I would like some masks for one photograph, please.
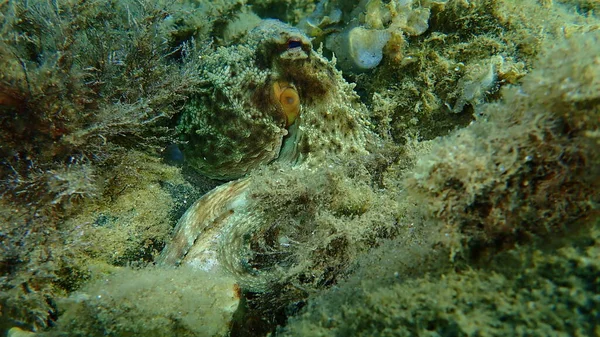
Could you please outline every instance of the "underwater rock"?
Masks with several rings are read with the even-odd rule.
[[[316,9],[307,17],[303,19],[298,23],[297,27],[311,36],[315,37],[324,35],[329,32],[324,28],[339,23],[342,18],[342,11],[338,8],[332,7],[329,5],[330,1],[327,0],[318,2]]]
[[[414,6],[414,2],[411,0],[406,0],[404,1],[400,0],[394,2],[396,6],[389,6],[390,11],[391,21],[389,25],[390,32],[399,30],[406,33],[406,34],[415,36],[423,34],[429,27],[428,22],[430,15],[430,8],[421,3],[419,6]],[[446,1],[440,1],[436,2],[434,1],[426,5],[430,6],[436,4],[444,4]]]
[[[459,244],[461,234],[468,238],[468,245],[475,255],[502,250],[527,240],[530,236],[550,237],[576,231],[577,222],[585,218],[597,217],[598,192],[600,181],[597,177],[600,160],[598,134],[600,127],[600,32],[576,35],[560,42],[540,55],[533,70],[521,80],[521,86],[508,87],[501,92],[502,101],[482,105],[478,119],[468,126],[440,140],[427,156],[421,157],[405,184],[417,202],[423,203],[428,216],[442,222],[455,233],[448,234]],[[496,57],[496,66],[490,60],[475,69],[472,83],[464,86],[466,92],[483,90],[492,83],[495,67],[500,67],[502,59]],[[474,82],[477,90],[469,89]]]
[[[123,269],[107,277],[92,283],[62,302],[63,312],[53,333],[72,336],[228,336],[231,323],[240,301],[239,289],[232,278],[218,273],[208,273],[188,268],[168,269],[153,268],[141,270]]]
[[[241,300],[240,289],[232,277],[214,272],[210,273],[190,268],[149,268],[138,270],[120,267],[108,275],[92,282],[58,303],[61,309],[61,314],[52,330],[47,331],[29,332],[17,327],[10,328],[7,337],[33,337],[80,336],[88,337],[115,336],[228,336]]]
[[[475,109],[485,95],[485,94],[492,89],[497,80],[497,75],[504,62],[503,56],[496,56],[489,59],[484,60],[484,62],[466,66],[465,75],[458,81],[458,86],[461,90],[461,95],[456,101],[451,110],[455,113],[460,113],[466,104],[471,104]]]

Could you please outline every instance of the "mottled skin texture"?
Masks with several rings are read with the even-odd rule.
[[[205,81],[198,93],[185,107],[179,126],[180,133],[185,141],[184,151],[187,161],[202,174],[215,179],[235,179],[243,176],[253,169],[277,159],[289,162],[299,162],[318,153],[332,152],[337,153],[363,151],[366,140],[364,108],[358,101],[356,95],[330,62],[314,51],[309,39],[296,29],[274,20],[264,20],[263,24],[251,31],[246,38],[246,43],[217,48],[203,57],[204,63],[200,72]],[[286,110],[273,92],[276,82],[292,86],[297,92],[300,104],[300,116],[286,129]]]
[[[290,256],[290,252],[269,257],[267,270],[262,270],[249,262],[257,255],[253,250],[275,241],[274,249],[288,249],[286,229],[275,230],[274,218],[295,219],[295,215],[288,209],[274,211],[256,190],[255,177],[247,172],[276,160],[300,176],[302,170],[316,170],[327,161],[337,156],[343,156],[367,154],[367,144],[375,145],[378,141],[376,136],[370,131],[366,119],[367,110],[359,101],[351,85],[344,80],[334,64],[313,50],[308,38],[295,29],[275,20],[266,20],[247,35],[247,43],[228,47],[222,47],[207,55],[203,74],[207,79],[206,85],[186,110],[181,122],[181,130],[189,142],[185,148],[186,158],[202,173],[211,177],[231,179],[246,176],[223,185],[208,193],[191,207],[178,223],[173,241],[165,248],[158,262],[169,265],[187,264],[204,270],[223,269],[234,275],[242,287],[258,291],[267,289],[268,285],[283,280],[286,270],[279,267],[281,256]],[[275,83],[293,87],[299,97],[300,111],[294,123],[286,128],[285,108],[274,93]],[[308,233],[308,237],[295,237],[296,242],[315,239]],[[290,175],[281,174],[280,180],[290,179]]]

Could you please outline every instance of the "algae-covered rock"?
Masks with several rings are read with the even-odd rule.
[[[423,336],[509,336],[596,336],[598,329],[595,317],[599,316],[600,299],[598,278],[594,276],[600,271],[598,261],[599,238],[597,226],[592,243],[584,243],[590,239],[582,240],[576,247],[565,247],[555,250],[528,252],[527,248],[499,258],[497,263],[504,266],[510,261],[512,268],[503,271],[482,269],[459,272],[449,271],[444,275],[406,279],[401,276],[388,283],[378,280],[366,270],[362,272],[362,282],[351,287],[343,284],[336,291],[330,291],[313,302],[303,314],[291,319],[286,327],[279,330],[278,336]],[[402,264],[397,261],[397,268],[401,269]]]
[[[125,269],[87,285],[62,303],[61,307],[64,312],[59,319],[57,327],[46,335],[53,336],[169,336],[228,336],[231,323],[240,301],[240,293],[233,278],[217,274],[180,268],[178,269],[157,269],[135,270]]]
[[[401,37],[392,34],[381,64],[373,69],[372,73],[350,76],[357,84],[357,90],[376,116],[373,121],[383,135],[388,135],[397,143],[405,143],[408,138],[431,139],[446,135],[455,128],[467,126],[482,111],[482,103],[496,101],[499,97],[502,86],[519,83],[520,79],[533,68],[536,56],[548,46],[574,34],[599,30],[598,17],[578,11],[574,1],[569,7],[558,1],[469,1],[453,0],[431,6],[427,29],[422,35],[411,35],[404,32]],[[426,2],[413,2],[413,6],[422,4]]]
[[[600,128],[600,64],[598,63],[600,32],[572,36],[541,55],[535,69],[523,78],[521,87],[508,87],[503,92],[504,97],[501,102],[486,105],[480,118],[467,127],[440,141],[428,156],[421,158],[406,184],[415,199],[424,202],[423,210],[431,216],[445,222],[450,231],[462,233],[463,239],[483,250],[500,248],[520,240],[532,233],[539,235],[552,235],[563,230],[578,219],[589,215],[600,201],[596,192],[600,185],[597,178],[600,158],[597,133]]]
[[[585,232],[598,214],[598,94],[598,5],[590,0],[535,1],[483,0],[418,1],[250,0],[254,15],[245,1],[59,1],[2,1],[0,16],[0,120],[0,334],[14,326],[10,334],[78,336],[265,335],[281,324],[281,334],[304,335],[597,335],[598,231]],[[314,9],[296,30],[282,22],[261,19],[275,15],[291,25]],[[160,269],[114,271],[124,265],[142,266],[156,263]],[[197,198],[218,183],[199,176],[233,180]],[[177,217],[192,204],[173,231]],[[161,156],[179,165],[167,167]],[[543,52],[556,43],[556,51]]]
[[[120,1],[104,0],[91,2],[31,0],[0,3],[0,153],[0,336],[7,327],[15,325],[31,330],[41,330],[52,325],[57,316],[57,300],[82,285],[89,277],[88,265],[107,262],[121,265],[152,260],[152,250],[160,249],[170,229],[173,206],[184,201],[182,197],[175,204],[166,188],[170,184],[192,188],[188,185],[175,183],[167,176],[177,170],[160,163],[159,150],[174,142],[174,129],[166,126],[180,110],[181,103],[197,81],[197,73],[187,70],[198,61],[199,48],[192,48],[193,41],[205,41],[217,21],[236,6],[237,0],[214,3],[187,1]],[[148,179],[148,165],[157,168],[158,175]]]
[[[355,272],[347,281],[312,298],[303,312],[291,319],[279,332],[281,336],[335,336],[344,335],[387,336],[477,335],[496,336],[593,336],[598,334],[600,252],[599,189],[600,139],[600,91],[599,32],[573,36],[548,49],[541,55],[533,71],[523,78],[522,85],[505,88],[501,102],[485,105],[481,118],[450,136],[436,140],[429,154],[421,157],[411,172],[405,175],[403,197],[425,216],[412,217],[415,232],[421,231],[427,235],[418,243],[399,236],[364,255]]]
[[[342,1],[334,1],[324,0],[319,2],[315,11],[299,23],[298,27],[319,40],[325,37],[326,47],[329,51],[333,52],[339,61],[338,66],[345,71],[358,73],[374,68],[380,64],[385,52],[393,57],[398,58],[404,43],[404,35],[418,36],[422,34],[427,30],[431,6],[443,7],[444,1],[423,1],[416,3],[412,1],[390,1],[385,3],[379,0],[363,0],[351,5]]]
[[[378,263],[396,265],[398,284],[377,288],[377,278],[373,279],[373,290],[359,287],[345,289],[347,297],[340,297],[331,289],[331,297],[316,301],[306,314],[282,331],[293,335],[375,335],[387,330],[400,335],[443,333],[469,334],[484,330],[494,335],[528,332],[539,335],[562,331],[591,331],[584,322],[579,328],[561,324],[561,319],[587,320],[571,315],[578,310],[590,311],[588,303],[577,303],[580,297],[553,286],[561,283],[560,275],[542,276],[543,268],[520,266],[519,273],[534,273],[525,285],[508,273],[499,276],[487,270],[455,272],[451,263],[475,264],[519,244],[531,244],[530,237],[556,238],[566,229],[576,231],[587,218],[593,216],[598,200],[594,192],[598,187],[598,89],[597,34],[576,35],[543,54],[534,71],[523,79],[522,85],[505,89],[503,101],[482,106],[482,113],[476,121],[448,137],[437,140],[428,155],[422,155],[413,171],[406,174],[399,198],[411,206],[415,212],[396,213],[382,210],[383,201],[355,184],[362,180],[356,176],[348,186],[342,175],[327,173],[332,166],[282,165],[251,173],[247,179],[230,182],[214,192],[221,198],[216,216],[195,223],[184,218],[176,237],[183,235],[188,246],[172,255],[176,263],[205,266],[202,257],[207,251],[249,291],[260,299],[265,293],[284,301],[281,289],[320,289],[348,271],[348,263],[363,253],[370,236],[374,246],[381,237],[374,212],[379,212],[384,223],[404,223],[387,230],[399,236],[390,244],[400,246],[411,239],[417,241],[399,257],[394,254],[373,259],[355,277],[367,276],[378,268]],[[463,82],[467,100],[476,101],[481,90],[491,84],[495,67],[473,67],[473,79]],[[520,313],[530,305],[544,307],[538,312],[551,313],[555,296],[566,303],[551,324],[541,322],[544,315],[532,314],[527,320],[536,320],[532,328]],[[194,246],[205,227],[221,226],[222,237],[207,231],[216,240],[198,250]],[[196,215],[204,215],[215,209],[206,199],[189,210]],[[401,259],[430,255],[447,262],[437,264],[426,258],[423,265]],[[434,276],[414,279],[402,273],[408,264],[420,278],[427,271],[434,270]],[[534,289],[539,282],[547,282],[549,298]],[[497,330],[499,312],[513,324]],[[316,150],[308,154],[326,159],[328,153]],[[487,296],[488,289],[492,297],[508,307],[499,308]],[[178,239],[162,253],[177,251]],[[502,59],[492,58],[499,68],[503,67]],[[481,312],[473,309],[473,302],[482,307]],[[583,275],[583,283],[593,280],[587,275]],[[363,296],[354,298],[356,288]],[[433,299],[426,289],[439,296]],[[585,295],[596,296],[592,290]]]

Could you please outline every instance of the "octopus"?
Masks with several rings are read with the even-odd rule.
[[[310,39],[297,29],[275,20],[266,20],[248,33],[243,43],[219,47],[203,55],[203,65],[199,71],[204,81],[184,108],[178,129],[185,142],[183,149],[187,162],[200,173],[211,178],[228,181],[204,195],[191,206],[176,225],[173,239],[164,249],[158,259],[158,264],[179,266],[184,265],[208,271],[223,270],[234,276],[242,289],[260,292],[282,283],[293,274],[310,267],[303,262],[298,253],[304,243],[317,232],[308,219],[315,214],[302,205],[307,195],[287,193],[285,184],[301,184],[301,179],[308,179],[327,190],[332,183],[319,170],[334,158],[367,155],[369,146],[378,144],[378,138],[370,131],[366,108],[335,66],[335,59],[330,61],[313,49]],[[266,177],[271,184],[280,186],[281,193],[273,195],[265,185]],[[274,165],[279,169],[266,172],[260,169]]]
[[[287,281],[302,274],[303,282],[324,284],[329,281],[325,275],[335,269],[335,261],[347,261],[347,239],[331,234],[330,228],[323,230],[315,220],[321,204],[330,204],[334,213],[355,215],[364,212],[364,199],[335,201],[327,195],[346,195],[352,183],[341,183],[331,164],[336,158],[369,155],[368,146],[377,146],[378,138],[370,131],[366,108],[335,66],[335,61],[330,61],[314,50],[309,38],[298,30],[275,20],[266,20],[247,34],[245,42],[216,48],[203,55],[203,64],[199,72],[204,81],[184,107],[178,128],[184,143],[183,151],[187,162],[201,174],[211,178],[227,181],[204,195],[189,208],[177,223],[173,237],[155,261],[160,267],[188,267],[206,271],[211,275],[223,275],[215,285],[207,285],[210,279],[203,280],[207,289],[205,296],[211,297],[213,310],[221,313],[225,323],[223,331],[227,331],[240,302],[241,292],[267,293],[276,289],[284,293]],[[7,334],[12,337],[37,335],[15,327]],[[371,189],[365,189],[353,194],[369,197]],[[309,263],[311,254],[319,264]],[[357,229],[356,236],[367,237]]]

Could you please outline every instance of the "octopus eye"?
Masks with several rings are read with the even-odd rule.
[[[302,45],[301,41],[299,39],[291,38],[287,40],[287,48],[288,50],[296,48],[300,48]]]
[[[296,119],[299,115],[300,111],[300,101],[299,96],[294,86],[286,82],[282,82],[276,81],[273,85],[273,96],[275,99],[275,103],[279,105],[283,113],[286,120],[286,128],[293,124]]]

